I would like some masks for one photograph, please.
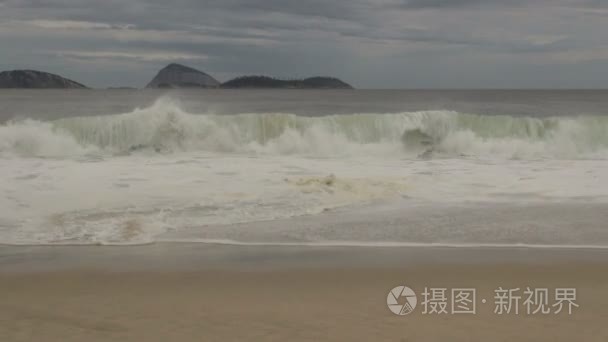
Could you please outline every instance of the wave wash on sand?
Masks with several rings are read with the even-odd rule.
[[[0,244],[138,244],[158,241],[325,245],[413,245],[420,244],[463,245],[608,246],[608,232],[605,228],[608,199],[608,118],[595,116],[542,118],[490,116],[441,111],[382,114],[352,114],[309,117],[278,113],[224,115],[187,113],[169,98],[162,98],[150,107],[119,115],[70,117],[52,121],[21,120],[0,125]]]

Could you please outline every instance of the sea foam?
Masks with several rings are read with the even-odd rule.
[[[98,116],[71,117],[48,122],[30,120],[10,122],[0,127],[0,156],[53,157],[66,157],[88,153],[125,154],[141,151],[160,153],[199,151],[223,153],[246,153],[276,155],[299,155],[317,157],[376,156],[383,157],[494,157],[512,159],[542,158],[555,159],[604,159],[608,157],[608,117],[591,116],[538,118],[497,115],[482,115],[444,111],[428,111],[393,113],[368,113],[320,116],[300,116],[289,113],[247,113],[231,115],[186,112],[171,98],[163,97],[150,107],[137,109],[129,113]]]

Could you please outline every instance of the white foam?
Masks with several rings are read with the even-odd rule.
[[[20,122],[11,122],[4,126],[0,124],[0,157],[18,157],[22,156],[35,157],[68,157],[81,155],[95,151],[97,149],[92,146],[84,146],[78,143],[72,135],[66,132],[57,131],[51,123],[32,120],[27,120]]]
[[[608,204],[608,153],[608,119],[598,117],[560,118],[545,119],[483,116],[443,111],[382,114],[356,114],[319,117],[302,117],[287,113],[225,115],[185,113],[173,100],[163,98],[150,107],[119,115],[67,118],[51,122],[28,120],[8,123],[0,128],[0,243],[23,244],[137,244],[156,242],[157,237],[167,232],[312,215],[337,208],[406,198],[439,206],[446,203],[583,202]],[[430,148],[427,143],[433,145],[428,160],[419,160],[418,155]],[[363,244],[384,244],[372,234]]]
[[[416,157],[430,148],[416,139],[425,138],[432,145],[433,157],[457,157],[464,156],[528,159],[548,158],[553,159],[608,159],[608,117],[534,118],[502,116],[485,116],[444,111],[354,114],[307,117],[286,113],[219,115],[207,113],[190,114],[182,110],[177,102],[169,98],[161,98],[153,106],[118,115],[66,118],[47,123],[29,120],[10,123],[0,128],[0,155],[41,156],[50,157],[75,155],[99,150],[112,154],[146,150],[167,153],[190,151],[200,151],[220,153],[247,153],[277,155],[300,155],[322,157],[362,157],[370,155],[388,157]],[[415,131],[415,139],[407,138]]]
[[[427,248],[431,247],[440,248],[513,248],[536,249],[596,249],[603,250],[608,249],[608,245],[585,245],[551,244],[536,244],[514,243],[497,244],[481,243],[427,243],[405,242],[375,241],[370,242],[358,241],[337,241],[315,242],[250,242],[222,239],[189,239],[185,240],[175,239],[166,239],[161,242],[174,243],[198,243],[216,245],[280,247],[351,247],[374,248],[401,248],[405,247],[412,248]]]
[[[0,173],[0,242],[22,244],[66,243],[71,244],[104,244],[151,243],[162,233],[217,226],[282,219],[305,215],[315,215],[334,208],[406,198],[410,201],[421,201],[439,209],[446,203],[551,203],[562,202],[585,203],[608,203],[608,161],[511,161],[448,159],[424,161],[375,158],[308,158],[293,156],[269,156],[231,155],[184,152],[167,155],[137,155],[109,158],[92,162],[76,160],[23,158],[4,160]],[[370,234],[370,242],[377,238]]]

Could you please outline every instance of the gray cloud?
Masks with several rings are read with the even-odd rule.
[[[608,59],[608,39],[603,33],[608,28],[603,15],[589,16],[585,14],[607,14],[605,2],[596,0],[305,0],[177,0],[170,2],[163,0],[45,0],[0,0],[0,68],[36,68],[64,74],[94,86],[123,85],[144,85],[156,70],[172,60],[190,64],[222,78],[240,74],[268,74],[284,77],[324,74],[338,76],[361,87],[467,87],[502,86],[506,87],[555,86],[556,74],[563,75],[564,86],[584,86],[589,71]],[[576,70],[584,70],[580,78],[574,77]],[[608,76],[602,85],[608,86]]]
[[[441,8],[445,9],[454,8],[488,7],[498,7],[519,6],[527,4],[530,4],[530,1],[522,0],[403,0],[398,4],[404,8],[413,9],[418,9]]]

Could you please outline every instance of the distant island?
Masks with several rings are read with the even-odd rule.
[[[158,74],[154,78],[145,88],[217,88],[220,86],[220,82],[215,79],[211,76],[203,72],[190,67],[174,63],[173,63],[160,70]]]
[[[299,89],[353,89],[352,86],[336,78],[328,77],[313,77],[304,79],[284,80],[277,79],[265,76],[241,76],[226,82],[221,85],[222,88],[236,89],[249,88],[270,88]]]
[[[331,77],[313,77],[302,79],[289,79],[285,80],[264,76],[241,76],[223,83],[220,82],[208,74],[193,68],[179,64],[173,63],[160,70],[154,78],[147,84],[146,88],[168,89],[193,88],[214,89],[218,88],[231,89],[354,89],[352,86],[337,78]],[[72,89],[88,89],[85,85],[58,75],[40,71],[30,70],[13,70],[0,72],[0,88],[45,89],[53,88]],[[135,89],[128,87],[115,87],[107,89]]]
[[[0,88],[22,88],[45,89],[59,88],[66,89],[86,89],[87,87],[82,84],[66,78],[54,74],[32,70],[14,70],[10,71],[0,72]]]
[[[263,88],[278,89],[353,89],[352,86],[336,78],[330,77],[313,77],[304,79],[284,80],[277,79],[265,76],[243,76],[221,83],[211,76],[199,70],[183,65],[173,63],[159,71],[152,81],[148,84],[146,88],[215,88],[236,89],[255,88],[259,89]]]

